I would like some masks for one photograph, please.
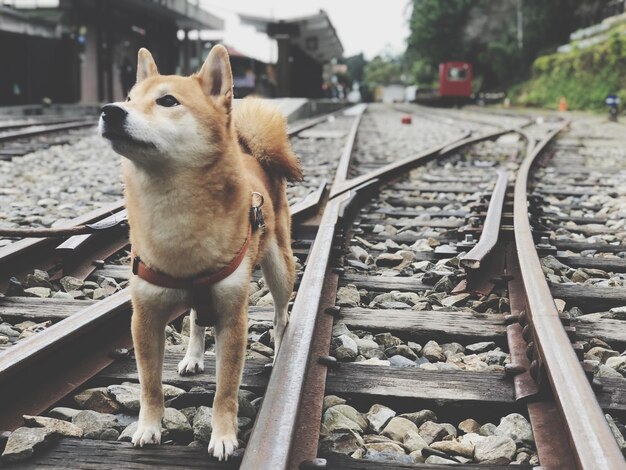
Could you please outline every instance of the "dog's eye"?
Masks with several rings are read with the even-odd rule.
[[[131,100],[130,96],[127,96],[126,101],[127,102],[131,101]]]
[[[166,95],[162,97],[157,99],[156,102],[158,105],[166,107],[171,107],[175,106],[180,105],[179,101],[171,95]]]

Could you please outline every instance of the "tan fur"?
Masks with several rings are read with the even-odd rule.
[[[301,181],[303,176],[301,167],[297,158],[291,150],[291,146],[287,134],[287,123],[285,118],[278,108],[270,105],[258,98],[248,98],[241,102],[234,112],[234,123],[239,138],[240,144],[256,158],[263,167],[275,174],[285,178],[289,181]]]
[[[138,64],[138,82],[129,94],[131,101],[114,104],[129,112],[123,127],[129,138],[111,138],[114,149],[124,156],[123,171],[131,241],[134,250],[149,267],[175,277],[189,277],[200,273],[217,271],[226,266],[239,251],[246,237],[253,190],[264,195],[265,230],[255,230],[243,263],[232,275],[210,288],[216,317],[217,363],[217,386],[214,404],[213,429],[208,451],[220,459],[229,457],[237,446],[237,396],[246,349],[248,288],[253,267],[261,263],[276,303],[276,344],[278,349],[287,321],[287,303],[294,285],[295,271],[290,243],[290,219],[285,178],[301,178],[299,165],[291,150],[285,131],[285,121],[274,108],[257,99],[243,100],[231,120],[232,76],[225,47],[215,46],[198,74],[188,77],[160,76],[149,52],[141,49]],[[193,307],[189,293],[183,289],[159,288],[133,276],[131,283],[133,309],[132,332],[142,389],[139,425],[132,442],[139,446],[160,441],[160,422],[163,412],[161,376],[166,321],[172,312]],[[203,367],[204,329],[192,323],[189,351],[179,365],[180,374],[200,372]],[[181,106],[163,107],[155,102],[164,95],[173,95]],[[238,142],[238,132],[254,156],[243,153]],[[101,120],[100,126],[105,136],[107,124]]]

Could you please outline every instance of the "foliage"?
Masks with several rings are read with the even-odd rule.
[[[352,81],[363,82],[364,69],[367,63],[362,53],[354,56],[347,57],[344,61],[347,66],[348,70],[348,75]]]
[[[410,34],[406,55],[413,80],[418,83],[430,82],[433,77],[424,71],[435,70],[440,62],[459,60],[471,62],[474,66],[475,75],[480,76],[485,87],[489,89],[502,88],[526,75],[530,66],[541,51],[567,42],[570,33],[580,27],[596,21],[610,0],[439,0],[412,0],[413,9],[410,21]],[[521,18],[521,31],[517,30]],[[521,32],[523,39],[517,36]]]
[[[604,109],[604,98],[610,94],[618,94],[624,103],[626,99],[626,36],[615,31],[606,42],[583,49],[574,48],[571,52],[543,56],[536,59],[532,66],[532,79],[513,88],[510,92],[515,103],[526,105],[543,106],[555,108],[562,95],[566,97],[569,109]]]
[[[364,72],[364,82],[371,88],[372,88],[378,85],[386,85],[402,83],[405,81],[403,67],[402,58],[389,56],[385,57],[377,56],[365,65]]]

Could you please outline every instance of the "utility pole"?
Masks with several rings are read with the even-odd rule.
[[[517,3],[517,37],[518,47],[521,53],[523,50],[523,19],[522,0],[517,0],[516,5]]]

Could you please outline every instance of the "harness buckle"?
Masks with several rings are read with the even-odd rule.
[[[132,260],[132,272],[134,275],[138,275],[138,270],[140,259],[138,256],[134,256]]]

